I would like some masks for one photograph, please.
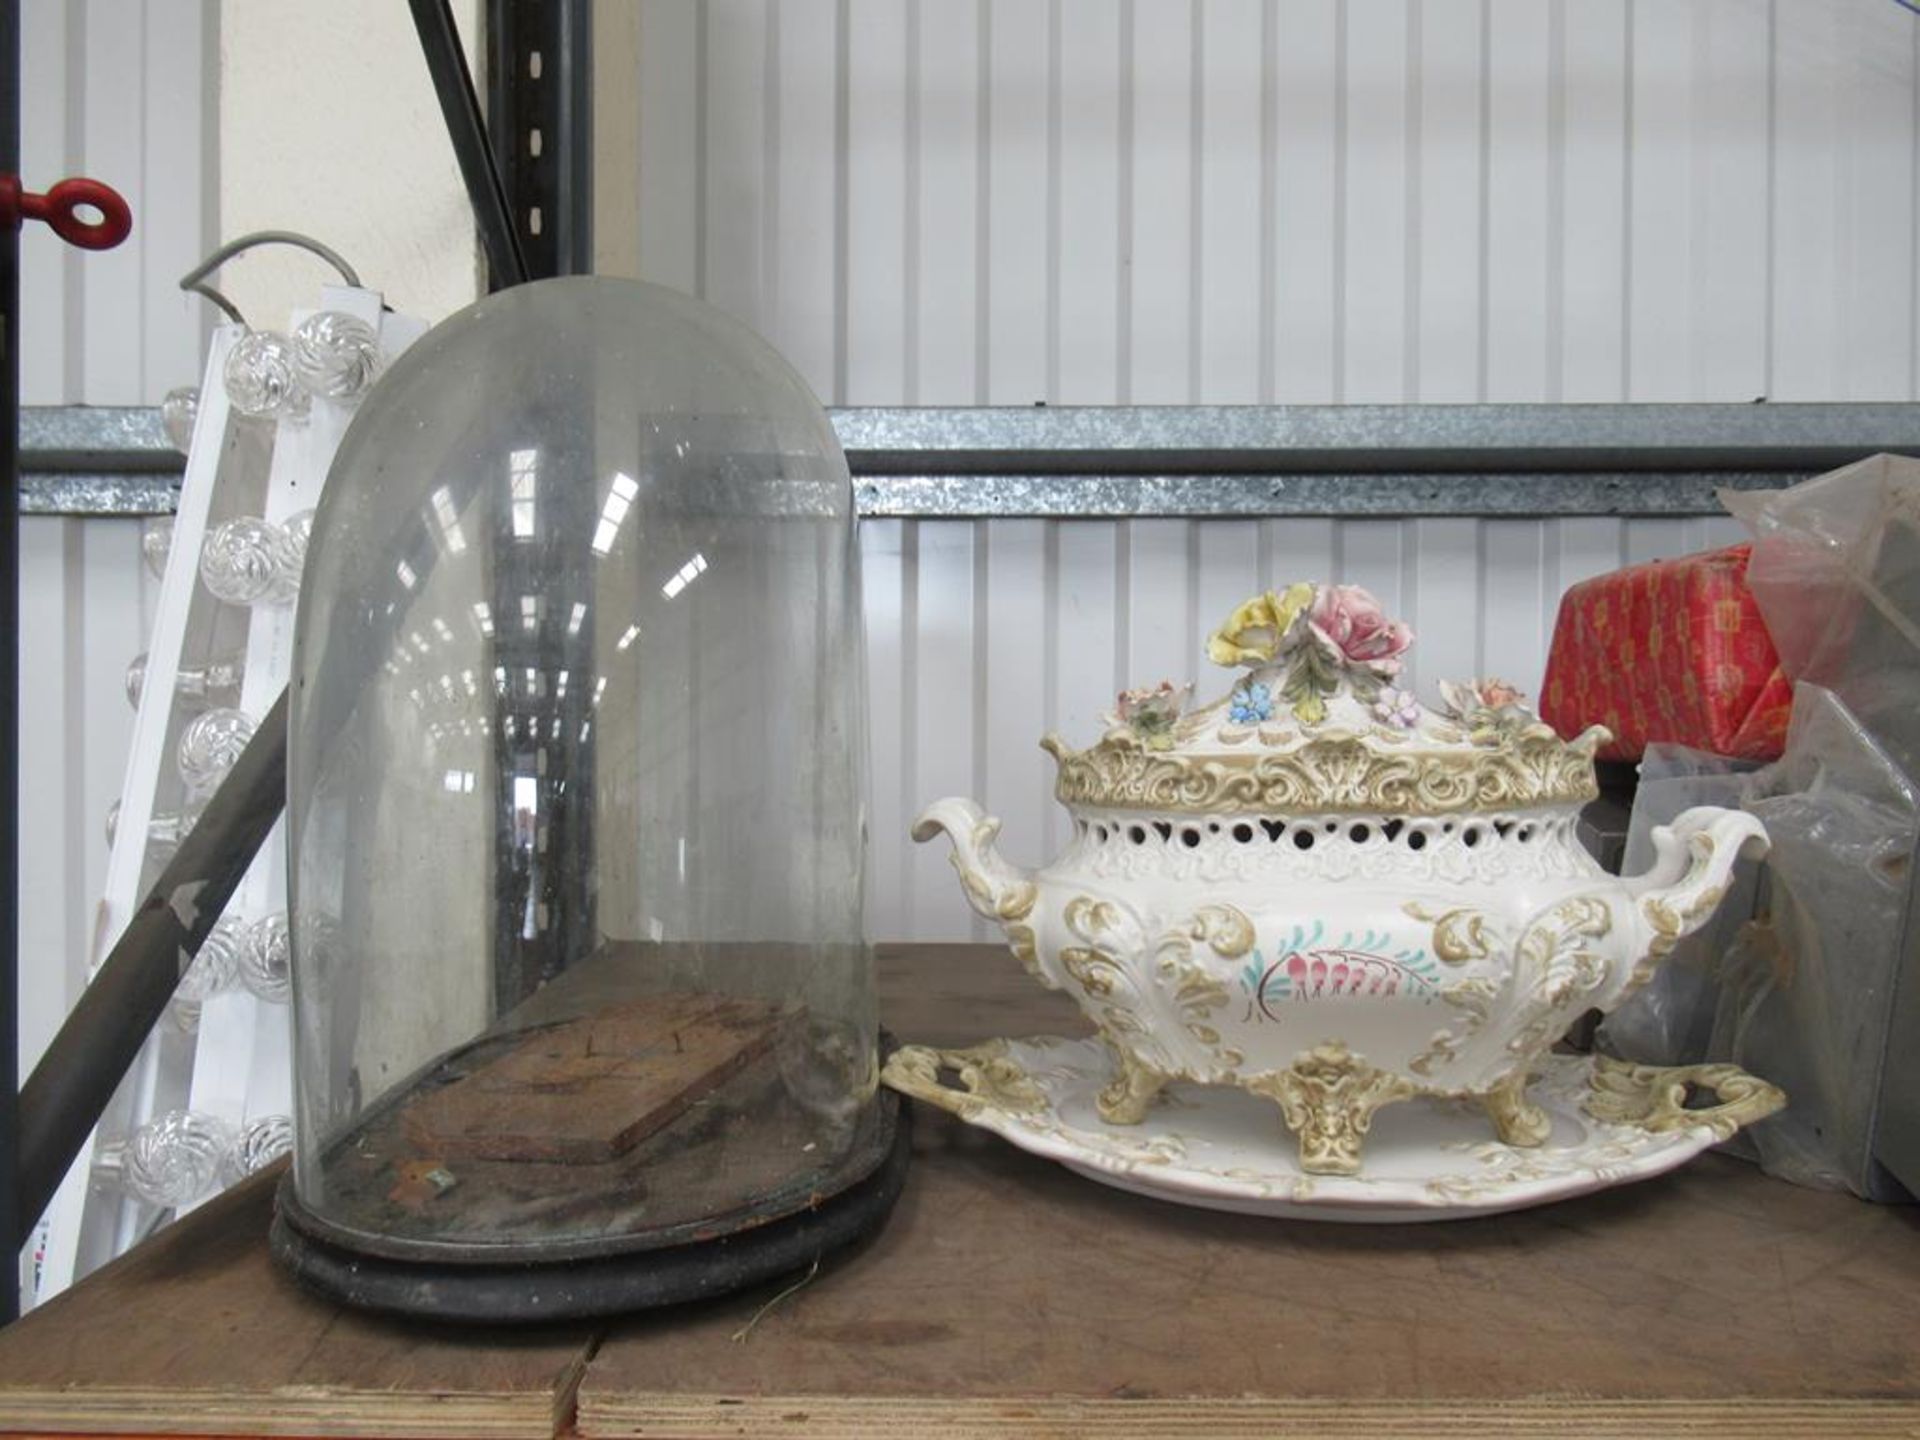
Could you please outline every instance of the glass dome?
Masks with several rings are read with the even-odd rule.
[[[798,1213],[862,1179],[891,1144],[891,1112],[876,1095],[877,1010],[863,929],[864,687],[853,500],[847,466],[824,412],[797,374],[757,336],[711,307],[655,285],[581,277],[507,289],[447,319],[392,366],[352,423],[314,518],[294,658],[288,793],[298,1136],[288,1210],[301,1233],[377,1255],[439,1262],[570,1259],[654,1248]]]

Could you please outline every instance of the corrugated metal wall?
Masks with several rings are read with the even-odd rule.
[[[176,280],[214,244],[217,6],[214,0],[129,5],[122,0],[74,0],[22,5],[22,171],[36,190],[68,175],[87,174],[111,183],[128,198],[135,216],[134,238],[117,251],[83,255],[64,246],[41,224],[22,232],[21,334],[23,404],[153,404],[174,385],[197,384],[211,315],[205,303],[178,291]],[[143,648],[157,587],[140,560],[140,522],[28,517],[21,526],[21,1037],[23,1066],[36,1059],[83,983],[89,931],[106,864],[105,816],[120,789],[133,717],[123,692],[126,664]]]
[[[1915,396],[1914,252],[1916,16],[1892,0],[816,0],[644,0],[638,43],[639,212],[601,221],[637,225],[643,273],[727,306],[771,336],[831,404],[913,404],[1906,399]]]
[[[1911,399],[1916,395],[1916,16],[1889,0],[644,0],[637,36],[638,185],[637,214],[601,214],[601,225],[638,225],[640,273],[718,301],[770,337],[831,403],[932,404]],[[944,857],[903,842],[914,808],[943,793],[970,792],[1006,817],[1009,852],[1037,860],[1059,837],[1037,735],[1055,725],[1083,742],[1120,685],[1194,675],[1201,634],[1245,594],[1272,578],[1330,576],[1371,586],[1423,631],[1421,676],[1492,670],[1537,685],[1558,594],[1581,575],[1730,538],[1727,521],[879,522],[865,530],[875,767],[874,933],[955,938],[970,928]]]

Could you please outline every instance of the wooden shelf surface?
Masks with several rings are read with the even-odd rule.
[[[547,1436],[570,1424],[582,1437],[899,1436],[920,1427],[947,1440],[1087,1434],[1330,1437],[1441,1435],[1920,1436],[1920,1214],[1783,1185],[1730,1158],[1710,1154],[1669,1176],[1515,1215],[1429,1225],[1384,1227],[1278,1222],[1178,1207],[1101,1187],[922,1107],[907,1190],[888,1228],[764,1310],[788,1284],[607,1327],[504,1331],[411,1325],[347,1312],[299,1293],[265,1254],[271,1191],[263,1176],[198,1212],[0,1335],[0,1429],[15,1433]],[[1069,1004],[1034,987],[1003,950],[932,945],[882,951],[882,995],[889,1028],[904,1038],[947,1046],[1004,1034],[1080,1032]]]

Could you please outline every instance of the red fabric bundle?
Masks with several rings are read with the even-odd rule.
[[[1638,565],[1579,583],[1566,592],[1559,610],[1542,693],[1541,717],[1570,738],[1592,723],[1606,725],[1614,739],[1597,753],[1604,760],[1637,760],[1651,743],[1676,742],[1722,755],[1758,760],[1777,759],[1785,743],[1793,692],[1745,579],[1750,547],[1744,544],[1672,560]]]

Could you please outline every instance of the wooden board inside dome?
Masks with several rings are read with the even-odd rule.
[[[757,1000],[701,994],[667,994],[611,1007],[541,1030],[473,1072],[405,1104],[399,1120],[408,1142],[436,1160],[530,1161],[601,1165],[617,1158],[683,1113],[688,1105],[770,1050],[782,1026],[794,1020],[795,1009]],[[430,1172],[402,1177],[400,1186],[431,1185]]]

